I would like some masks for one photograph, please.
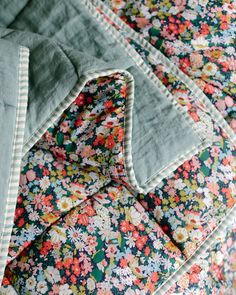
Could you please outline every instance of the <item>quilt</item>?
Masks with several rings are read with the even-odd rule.
[[[134,295],[157,294],[200,294],[236,294],[236,228],[235,189],[236,169],[235,152],[236,136],[235,97],[236,91],[235,26],[236,8],[233,1],[158,0],[153,1],[93,0],[10,1],[0,0],[0,7],[0,182],[0,294],[47,294],[51,295],[88,294],[108,295],[117,294]]]

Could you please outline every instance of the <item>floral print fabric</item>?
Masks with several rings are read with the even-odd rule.
[[[199,294],[203,295],[210,294],[216,295],[217,294],[227,294],[231,295],[235,294],[236,284],[236,236],[236,231],[235,224],[230,224],[221,235],[217,237],[215,242],[198,263],[194,264],[189,271],[184,274],[181,279],[176,282],[168,291],[165,295],[184,294]]]
[[[226,119],[234,130],[236,130],[235,100],[236,88],[235,86],[236,54],[234,43],[235,31],[235,13],[236,9],[234,1],[212,1],[208,0],[204,1],[185,0],[181,1],[162,0],[148,1],[121,1],[105,0],[104,2],[124,21],[133,29],[140,33],[145,38],[154,46],[162,52],[197,84]]]
[[[48,227],[62,216],[94,194],[101,188],[111,181],[111,177],[115,177],[115,165],[119,166],[122,150],[124,109],[125,105],[126,87],[125,78],[119,75],[104,79],[103,77],[89,83],[68,110],[64,112],[58,122],[45,133],[43,138],[30,150],[23,160],[23,162],[15,220],[10,247],[10,259],[14,258],[37,237],[43,233]]]
[[[226,213],[235,203],[235,149],[225,133],[214,120],[204,104],[198,100],[187,86],[177,77],[173,75],[168,67],[162,61],[155,59],[149,51],[138,44],[124,31],[110,20],[106,20],[124,34],[128,42],[132,45],[167,88],[176,100],[180,107],[186,109],[190,116],[195,122],[197,127],[209,138],[212,138],[212,145],[200,154],[187,161],[175,171],[171,177],[165,179],[161,185],[153,191],[146,195],[140,195],[138,198],[143,206],[153,214],[168,235],[170,235],[173,239],[184,252],[186,257],[190,257],[207,236],[217,225],[221,219]]]
[[[53,224],[45,234],[8,266],[8,271],[12,283],[20,294],[120,294],[130,294],[135,290],[142,290],[142,294],[149,294],[154,291],[156,286],[162,283],[169,274],[176,270],[183,260],[181,252],[173,244],[154,220],[148,216],[144,209],[122,185],[111,183],[92,198],[68,213],[65,218],[61,218],[57,223]]]

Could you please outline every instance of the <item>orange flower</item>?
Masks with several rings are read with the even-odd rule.
[[[76,264],[77,265],[72,265],[72,270],[73,272],[77,277],[80,273],[80,267]]]
[[[145,229],[143,224],[141,222],[138,226],[138,228],[140,231],[144,231],[144,229]]]
[[[125,258],[121,258],[120,261],[120,266],[123,268],[127,267],[128,263],[126,259]]]
[[[10,280],[9,282],[8,278],[4,277],[6,278],[3,278],[2,283],[3,286],[8,285],[10,284]]]
[[[114,136],[113,135],[109,135],[107,138],[106,147],[110,149],[112,149],[115,145]]]
[[[209,84],[205,84],[205,85],[204,89],[205,93],[212,94],[215,92],[215,87]]]
[[[121,95],[125,98],[127,95],[127,88],[124,84],[124,86],[122,86],[120,91]]]
[[[64,263],[64,267],[66,268],[70,268],[71,263],[72,265],[73,259],[71,258],[66,258]]]
[[[158,281],[159,280],[159,276],[157,272],[153,272],[151,275],[151,279],[153,283],[154,281],[154,283]]]
[[[111,108],[113,106],[113,102],[110,100],[106,100],[108,101],[104,102],[104,106],[107,108]]]
[[[95,215],[95,211],[93,207],[89,205],[86,207],[86,211],[89,217],[90,216],[94,216]]]
[[[136,243],[135,243],[137,248],[140,250],[142,250],[144,246],[144,245],[141,239],[137,239]]]
[[[147,245],[147,248],[146,246],[144,252],[145,256],[148,256],[150,253],[150,249]]]
[[[87,226],[89,223],[89,218],[87,214],[79,214],[78,217],[78,224]]]
[[[134,231],[132,234],[132,237],[136,239],[138,239],[140,236],[138,231]]]
[[[120,230],[125,233],[129,231],[129,223],[125,220],[123,220],[120,225]]]
[[[229,28],[228,23],[224,22],[222,24],[221,22],[220,28],[223,30],[227,30]]]

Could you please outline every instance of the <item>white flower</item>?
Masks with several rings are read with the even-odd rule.
[[[207,207],[209,207],[213,206],[212,203],[213,205],[213,201],[211,197],[207,196],[208,197],[203,198],[203,200],[202,200]]]
[[[55,226],[53,226],[53,227],[50,231],[51,240],[53,243],[57,243],[61,241],[61,242],[65,243],[66,242],[66,238],[65,229]]]
[[[68,237],[70,240],[71,241],[75,243],[76,242],[80,242],[81,240],[81,231],[79,228],[78,230],[74,228],[69,228],[68,233]]]
[[[71,209],[73,204],[71,199],[68,197],[63,197],[58,201],[57,206],[62,212],[67,211]]]
[[[212,258],[213,258],[213,262],[214,262],[219,265],[223,262],[224,256],[220,251],[215,252],[217,253],[213,253]]]
[[[33,277],[29,277],[26,281],[26,286],[27,290],[31,290],[34,289],[35,285],[36,285],[36,281],[34,277],[32,276]]]
[[[195,20],[197,16],[197,12],[193,10],[184,10],[184,12],[182,14],[183,18],[184,18],[188,20]]]
[[[174,181],[174,187],[179,190],[182,190],[185,186],[186,188],[186,185],[183,181],[182,179],[178,179]]]
[[[67,284],[63,284],[65,285],[61,285],[59,289],[59,295],[68,295],[72,294],[72,290],[70,288],[69,290],[69,285]]]
[[[38,151],[34,153],[34,157],[38,160],[41,160],[43,158],[44,154],[45,153],[41,150],[36,150]]]
[[[38,220],[39,219],[39,215],[35,210],[33,213],[32,211],[29,215],[29,220],[34,221]]]
[[[236,84],[236,73],[232,73],[230,79],[231,82],[235,84]]]
[[[234,54],[235,52],[235,48],[231,46],[228,46],[225,50],[226,53],[229,54]]]
[[[199,4],[202,6],[206,6],[208,4],[208,0],[199,0]]]
[[[45,176],[39,181],[41,189],[45,191],[50,185],[49,177],[47,176]]]
[[[53,160],[53,158],[51,154],[50,153],[46,153],[44,156],[44,160],[48,162],[52,162]]]
[[[157,27],[155,28],[160,28],[161,27],[161,23],[160,20],[156,19],[158,18],[153,18],[152,22],[153,26]]]
[[[193,241],[198,242],[202,240],[202,234],[200,230],[193,230],[192,232],[191,230],[190,236]]]
[[[76,161],[78,161],[78,155],[74,154],[70,154],[70,156],[69,156],[71,160]]]
[[[176,242],[181,243],[186,241],[188,237],[188,234],[186,229],[184,228],[178,227],[174,232],[173,237]]]
[[[89,92],[92,93],[96,92],[97,90],[97,85],[95,84],[91,84],[89,87]]]
[[[40,294],[46,294],[46,293],[48,289],[47,284],[46,286],[46,282],[40,281],[37,285],[37,290],[39,293]]]
[[[55,268],[51,266],[48,266],[46,270],[44,271],[45,275],[49,282],[53,284],[54,283],[55,283],[59,282],[61,278],[60,276],[60,272]]]
[[[160,206],[156,206],[155,210],[153,211],[154,215],[158,222],[162,219],[163,215],[163,212]]]
[[[178,7],[174,6],[172,6],[169,10],[168,12],[171,14],[175,15],[179,13],[179,11]]]
[[[133,206],[129,209],[128,214],[130,221],[131,222],[136,226],[138,226],[140,223],[142,219],[142,217],[140,213],[139,213]]]
[[[93,279],[89,278],[87,280],[87,288],[89,291],[93,291],[95,288],[95,283]]]
[[[205,179],[203,175],[199,173],[198,175],[197,173],[197,178],[198,182],[202,184],[203,182],[204,184]],[[198,192],[200,191],[198,190],[197,190]]]
[[[125,237],[126,243],[127,244],[129,248],[131,248],[135,247],[135,241],[133,237],[132,238],[132,233],[127,233]]]
[[[200,220],[199,216],[195,214],[189,213],[185,218],[186,223],[196,228],[200,226]]]
[[[155,240],[153,243],[153,247],[158,250],[159,248],[160,250],[163,246],[160,240]]]
[[[218,68],[217,67],[214,63],[209,62],[209,63],[206,64],[203,68],[203,73],[207,75],[208,76],[212,76],[216,74]]]
[[[208,41],[203,38],[204,37],[200,37],[195,40],[192,40],[191,43],[193,47],[197,50],[203,50],[208,48]]]

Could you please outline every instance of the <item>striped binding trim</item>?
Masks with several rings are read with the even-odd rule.
[[[224,131],[226,133],[233,144],[236,145],[236,135],[234,132],[225,120],[221,113],[213,106],[211,102],[208,98],[198,86],[185,74],[176,66],[169,59],[146,40],[138,33],[131,28],[124,22],[112,11],[103,3],[99,0],[91,0],[87,1],[83,0],[82,2],[92,2],[86,6],[90,7],[92,3],[104,13],[116,24],[135,41],[151,53],[153,58],[157,61],[161,61],[167,68],[171,70],[172,74],[176,76],[191,90],[192,94],[196,101],[202,102],[207,108],[210,114],[213,119]],[[114,33],[114,31],[108,23],[107,28]],[[124,42],[121,34],[119,40],[122,44]],[[98,20],[102,20],[104,23],[104,19],[99,17]],[[138,53],[133,49],[136,55]],[[127,49],[130,50],[130,48]]]
[[[19,83],[19,92],[17,101],[16,118],[16,123],[14,135],[11,164],[6,206],[5,216],[2,233],[0,241],[0,286],[4,274],[7,258],[8,252],[8,248],[11,236],[12,229],[14,222],[15,209],[17,197],[19,181],[20,169],[21,162],[22,156],[22,149],[23,145],[25,124],[27,107],[28,95],[28,74],[29,52],[28,48],[20,47],[19,50],[19,71],[18,75]]]
[[[187,272],[189,271],[192,266],[196,263],[199,263],[200,259],[206,253],[216,240],[216,237],[220,235],[225,231],[226,227],[233,223],[234,224],[236,224],[236,206],[234,206],[225,216],[218,226],[211,233],[206,239],[198,248],[191,257],[187,260],[169,277],[166,280],[159,288],[157,288],[153,294],[160,295],[165,295],[168,290]]]

